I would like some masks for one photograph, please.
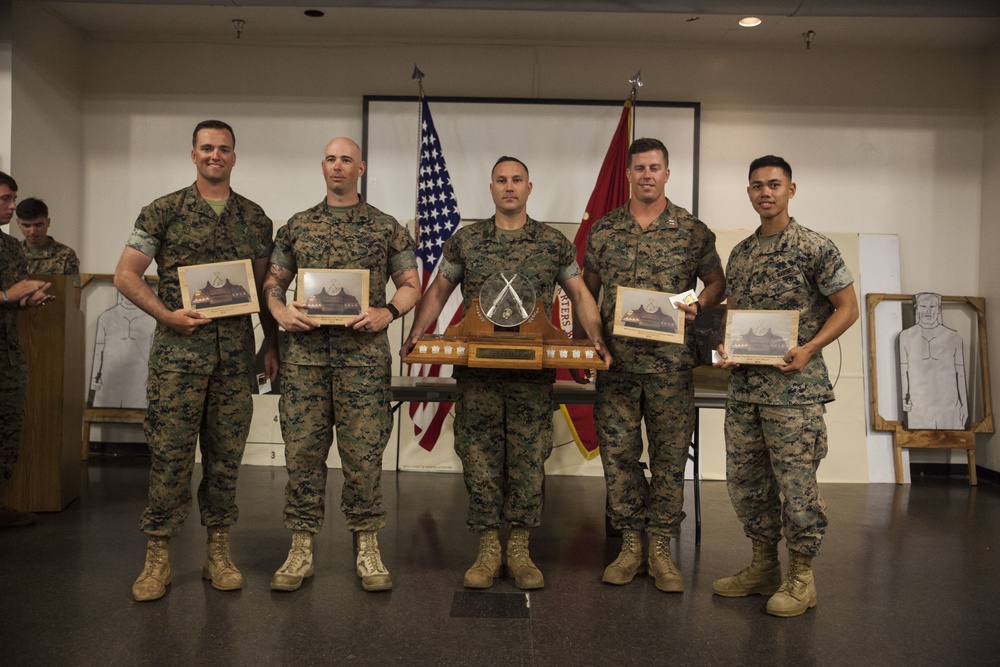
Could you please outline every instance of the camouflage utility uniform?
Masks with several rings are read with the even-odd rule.
[[[534,527],[540,524],[542,493],[543,467],[552,450],[552,384],[555,379],[555,371],[457,368],[454,373],[462,389],[462,395],[456,406],[454,426],[456,451],[462,461],[465,484],[470,495],[468,527],[475,532],[503,526]],[[471,307],[472,299],[478,297],[487,278],[500,271],[517,271],[531,282],[537,299],[541,299],[545,318],[551,312],[556,284],[579,275],[574,246],[562,234],[548,226],[528,218],[521,230],[498,230],[492,217],[458,230],[445,244],[439,270],[452,284],[461,284],[464,313]]]
[[[383,453],[392,430],[390,353],[387,332],[365,332],[342,326],[324,326],[309,332],[283,332],[281,339],[281,372],[282,394],[279,403],[281,428],[286,447],[287,484],[285,496],[284,523],[291,530],[318,533],[324,520],[327,460],[335,428],[344,477],[341,505],[351,532],[376,531],[386,525],[380,486]],[[386,285],[392,274],[416,267],[413,238],[394,218],[363,202],[351,207],[331,207],[324,202],[294,216],[277,233],[271,263],[293,273],[303,269],[367,269],[369,273],[369,307],[385,307]]]
[[[828,522],[816,480],[816,469],[827,452],[827,433],[823,416],[826,403],[835,399],[821,352],[812,357],[800,374],[786,376],[772,366],[744,365],[732,371],[726,411],[727,485],[734,506],[748,538],[776,545],[784,531],[789,550],[815,557]],[[824,236],[798,225],[794,219],[778,236],[765,238],[763,245],[758,231],[734,247],[727,266],[728,294],[737,309],[791,310],[799,313],[798,345],[810,341],[835,310],[827,296],[853,284],[853,279],[836,246]]]
[[[191,335],[184,335],[157,324],[151,349],[147,387],[148,409],[143,429],[151,452],[149,503],[141,519],[141,530],[152,536],[172,536],[179,531],[189,511],[191,498],[190,485],[196,446],[200,435],[203,475],[198,492],[202,524],[209,527],[231,526],[239,516],[235,498],[237,476],[252,415],[252,379],[254,339],[250,315],[219,318],[196,327]],[[272,222],[258,205],[232,191],[221,215],[217,215],[193,185],[148,204],[141,212],[126,245],[156,260],[159,279],[158,297],[170,311],[183,308],[177,268],[181,266],[266,257],[270,254]]]
[[[28,261],[28,273],[35,275],[60,275],[73,276],[73,285],[79,287],[79,261],[74,250],[48,236],[46,244],[41,247],[29,247],[26,241],[21,242],[22,249]]]
[[[27,367],[26,358],[20,342],[17,326],[19,305],[12,300],[0,306],[0,490],[4,489],[13,474],[22,442],[27,384]],[[27,278],[26,261],[17,241],[0,230],[0,289],[7,290],[17,283]]]
[[[584,263],[586,270],[600,277],[604,292],[601,308],[604,335],[614,359],[612,370],[598,372],[594,418],[607,485],[609,518],[615,529],[647,531],[654,535],[677,536],[683,519],[683,482],[687,453],[694,427],[694,391],[692,370],[697,364],[693,327],[685,327],[685,344],[674,344],[612,335],[619,286],[673,293],[695,288],[697,279],[718,270],[722,264],[715,248],[715,236],[705,224],[668,200],[665,211],[645,229],[641,228],[626,205],[611,212],[595,223],[588,236]],[[646,478],[640,462],[643,446],[640,423],[645,419],[651,477],[648,499]]]

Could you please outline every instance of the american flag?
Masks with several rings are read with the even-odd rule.
[[[448,172],[438,135],[435,129],[426,98],[421,97],[419,161],[416,215],[417,258],[422,295],[437,275],[439,262],[445,242],[460,225],[461,219],[453,187]],[[430,451],[436,443],[445,419],[451,409],[452,403],[411,403],[409,409],[416,437],[421,447]],[[459,290],[455,290],[444,307],[437,321],[426,333],[443,333],[447,327],[460,321],[462,299]],[[451,377],[452,365],[412,364],[409,375],[424,377]]]

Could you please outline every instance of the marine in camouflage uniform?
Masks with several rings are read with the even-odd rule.
[[[555,380],[555,370],[476,369],[459,366],[453,371],[463,393],[455,407],[455,448],[462,462],[465,483],[470,495],[468,526],[474,532],[502,526],[537,527],[541,516],[543,467],[552,450],[552,384]],[[547,318],[553,305],[555,285],[581,275],[575,260],[575,248],[563,234],[528,217],[522,229],[511,232],[497,228],[494,217],[457,230],[445,244],[438,273],[454,285],[461,285],[464,312],[468,312],[473,298],[478,297],[486,280],[496,272],[515,271],[529,279]]]
[[[285,494],[284,524],[289,530],[317,533],[323,524],[327,475],[326,460],[333,441],[334,426],[344,474],[341,508],[351,531],[377,531],[386,525],[380,486],[383,453],[392,430],[390,350],[386,331],[371,332],[342,326],[323,326],[312,330],[282,334],[280,351],[282,391],[279,408],[289,478]],[[386,287],[391,275],[417,268],[411,234],[392,217],[363,201],[352,207],[333,207],[324,202],[294,216],[277,233],[270,264],[294,274],[304,269],[365,269],[369,271],[369,306],[375,308],[386,308]]]
[[[734,506],[748,537],[775,545],[781,538],[783,525],[789,549],[815,557],[827,525],[825,506],[816,483],[816,470],[827,452],[827,433],[823,416],[826,403],[835,399],[822,352],[812,356],[801,372],[787,376],[773,366],[743,365],[732,370],[726,410],[727,481]],[[835,310],[827,297],[853,284],[852,277],[835,245],[825,237],[796,223],[793,218],[779,236],[767,238],[762,246],[759,230],[733,248],[727,268],[729,307],[738,310],[782,310],[799,312],[798,346],[813,339]]]
[[[27,364],[25,354],[21,345],[17,325],[19,309],[17,300],[7,299],[0,306],[0,490],[5,489],[13,474],[21,447],[24,423],[27,380]],[[26,261],[17,241],[5,233],[0,231],[0,287],[5,291],[17,283],[27,279]]]
[[[79,261],[74,250],[68,246],[57,241],[49,235],[47,244],[40,247],[29,247],[26,241],[21,242],[22,249],[28,261],[28,273],[33,274],[45,274],[73,276],[73,285],[79,287],[80,279]]]
[[[391,577],[381,558],[376,535],[386,522],[380,484],[383,453],[392,430],[390,354],[386,329],[395,318],[412,309],[420,295],[413,238],[395,219],[363,201],[358,192],[358,181],[366,169],[359,145],[343,136],[327,143],[321,167],[328,187],[325,200],[292,218],[279,230],[263,290],[270,313],[286,331],[280,340],[282,394],[279,409],[289,479],[285,491],[284,525],[292,531],[292,546],[285,562],[270,580],[272,590],[293,591],[314,574],[312,540],[323,524],[327,475],[326,462],[335,432],[344,476],[341,506],[357,545],[356,571],[366,592],[392,589]],[[306,302],[314,293],[286,305],[286,290],[297,273],[300,286],[306,269],[362,269],[368,271],[368,307],[342,325],[323,325],[309,316]],[[270,343],[264,360],[267,366],[277,363],[278,349]],[[345,294],[362,302],[361,295],[331,288],[330,296]],[[388,303],[385,288],[391,278],[397,290]]]
[[[79,287],[79,262],[75,253],[70,247],[56,241],[47,233],[51,224],[48,207],[45,202],[37,198],[29,197],[19,203],[16,210],[18,226],[24,236],[21,246],[28,261],[28,274],[38,275],[43,274],[73,276],[73,286]]]
[[[148,409],[143,429],[151,452],[149,503],[141,518],[141,530],[152,536],[172,537],[179,531],[189,512],[196,443],[201,445],[203,477],[197,491],[203,526],[229,526],[237,522],[236,483],[252,415],[254,336],[250,315],[218,318],[196,327],[188,336],[157,323],[150,354],[147,387]],[[258,205],[232,191],[221,214],[216,214],[194,185],[156,200],[142,209],[126,246],[156,260],[159,280],[158,297],[171,312],[183,308],[177,267],[245,259],[258,260],[270,255],[272,222]]]
[[[5,490],[14,473],[22,444],[28,377],[27,361],[20,339],[17,325],[19,309],[41,306],[54,296],[45,293],[46,283],[27,279],[26,260],[18,241],[0,230],[0,355],[0,494]],[[8,224],[14,216],[17,191],[16,181],[6,173],[0,171],[0,224]],[[0,528],[28,525],[36,520],[34,513],[17,511],[0,502]]]
[[[648,530],[649,534],[677,537],[684,515],[682,510],[684,472],[694,426],[694,389],[691,369],[698,365],[692,325],[686,327],[683,345],[613,335],[618,286],[678,294],[695,287],[697,280],[721,271],[721,261],[715,249],[715,235],[704,223],[668,200],[664,212],[643,230],[625,204],[596,222],[588,236],[584,268],[600,278],[604,289],[601,311],[606,340],[616,361],[612,370],[599,372],[594,416],[609,496],[608,510],[612,526],[619,529]],[[640,460],[643,448],[641,421],[646,421],[651,479],[646,501],[647,482]]]
[[[773,155],[755,159],[750,165],[748,194],[762,226],[733,249],[727,266],[729,310],[776,310],[798,312],[798,335],[779,365],[736,365],[726,357],[719,366],[732,369],[725,418],[727,485],[736,513],[753,545],[753,561],[738,574],[714,581],[713,593],[731,598],[757,594],[768,595],[767,612],[778,617],[798,616],[818,603],[811,564],[818,551],[827,526],[826,509],[817,484],[816,472],[827,451],[825,404],[835,399],[821,351],[857,321],[858,309],[852,277],[835,245],[827,238],[800,225],[788,214],[788,204],[796,190],[787,161]],[[776,546],[784,532],[789,552],[788,571],[783,579]]]
[[[147,384],[148,407],[143,429],[151,452],[149,498],[139,526],[148,535],[145,566],[131,589],[137,602],[162,598],[171,580],[167,546],[187,518],[191,501],[191,483],[196,447],[201,446],[203,476],[197,492],[202,521],[208,532],[207,557],[201,574],[218,590],[238,590],[244,582],[230,555],[229,527],[237,521],[236,482],[252,414],[254,335],[249,314],[209,319],[192,307],[184,309],[178,267],[245,260],[252,262],[255,283],[246,288],[258,290],[264,276],[271,249],[272,222],[259,206],[231,190],[231,171],[236,162],[234,133],[229,125],[215,119],[199,123],[193,132],[191,158],[198,172],[194,185],[155,200],[141,211],[115,271],[115,285],[126,298],[158,321],[151,346]],[[142,277],[155,258],[159,279],[158,292],[154,294]],[[269,313],[260,313],[263,329],[273,337],[277,331]]]
[[[454,372],[462,391],[454,422],[456,451],[462,462],[465,483],[470,496],[467,526],[479,534],[480,548],[476,562],[465,574],[464,586],[472,588],[489,588],[499,573],[501,562],[499,528],[510,527],[510,538],[507,545],[507,569],[520,589],[534,589],[544,586],[544,578],[528,554],[528,530],[541,522],[543,467],[552,450],[552,386],[556,372],[549,370],[477,369],[458,366]],[[497,212],[492,218],[459,229],[445,242],[436,280],[427,289],[400,355],[405,356],[439,315],[454,289],[461,284],[464,312],[468,312],[488,278],[499,272],[517,271],[530,282],[546,319],[551,311],[556,283],[560,284],[572,301],[576,318],[606,364],[611,361],[601,335],[599,312],[582,279],[575,258],[575,248],[564,235],[526,215],[526,203],[531,191],[527,168],[519,159],[503,156],[493,165],[490,188]]]
[[[632,199],[596,222],[588,234],[584,264],[584,281],[595,296],[603,288],[601,311],[604,332],[616,362],[610,370],[598,372],[594,418],[607,487],[607,513],[612,526],[622,531],[623,543],[620,555],[604,571],[603,582],[619,585],[628,584],[643,568],[642,532],[650,537],[648,569],[660,591],[683,592],[683,578],[669,554],[669,539],[678,536],[682,520],[684,472],[695,423],[693,368],[698,365],[693,323],[701,307],[709,308],[720,302],[725,283],[713,233],[703,222],[667,199],[663,191],[669,176],[667,148],[657,139],[637,139],[629,148],[628,174]],[[687,323],[681,344],[613,335],[619,286],[675,294],[694,289],[700,277],[705,286],[694,305],[680,313]],[[642,422],[645,422],[651,478],[648,483],[640,460],[643,452]]]

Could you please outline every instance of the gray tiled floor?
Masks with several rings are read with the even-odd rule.
[[[386,473],[383,482],[390,522],[379,538],[396,587],[390,593],[364,594],[354,573],[351,541],[338,508],[340,473],[331,470],[329,521],[316,543],[316,577],[295,594],[271,593],[267,580],[284,559],[290,538],[280,516],[284,470],[244,466],[240,480],[241,520],[233,532],[234,556],[247,581],[242,592],[220,593],[199,578],[205,540],[194,510],[185,531],[172,541],[173,584],[166,598],[153,603],[135,604],[129,589],[142,564],[145,542],[136,525],[145,500],[145,467],[108,463],[89,466],[83,496],[62,513],[42,515],[35,527],[0,532],[0,660],[7,665],[200,664],[553,665],[857,665],[996,665],[1000,642],[1000,490],[988,483],[972,489],[962,480],[921,480],[911,486],[825,484],[831,527],[816,566],[820,606],[797,619],[773,619],[764,613],[765,598],[725,599],[711,596],[711,580],[741,568],[750,555],[722,482],[703,482],[704,530],[701,548],[694,545],[693,515],[674,550],[688,587],[682,595],[659,593],[645,576],[622,588],[600,583],[601,570],[617,550],[618,541],[604,537],[602,479],[549,477],[543,526],[532,533],[532,556],[546,575],[546,588],[524,597],[508,579],[500,579],[482,601],[463,595],[462,574],[475,557],[476,541],[464,528],[466,494],[459,474]]]

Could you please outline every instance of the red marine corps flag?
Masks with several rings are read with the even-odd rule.
[[[601,167],[596,184],[589,200],[574,242],[577,249],[577,259],[582,269],[586,246],[586,240],[591,228],[596,221],[609,212],[625,204],[629,197],[629,188],[626,174],[628,149],[632,130],[632,102],[628,99],[624,104],[618,125]],[[593,409],[591,405],[560,405],[561,410],[577,445],[585,459],[589,460],[599,455],[598,444],[593,421]],[[564,291],[559,287],[557,307],[553,312],[553,323],[571,334],[572,324],[570,302]],[[564,380],[572,379],[568,370],[560,369],[557,373],[557,379]]]
[[[421,296],[425,292],[437,274],[444,243],[460,225],[461,219],[455,195],[427,102],[421,91],[421,103],[418,157],[416,224],[416,255],[421,284]],[[433,449],[452,403],[410,403],[409,412],[414,424],[414,432],[420,446],[429,451]],[[460,290],[455,290],[444,307],[437,321],[424,334],[443,334],[447,327],[460,321],[462,300]],[[451,377],[451,365],[411,364],[409,376],[432,377]]]

